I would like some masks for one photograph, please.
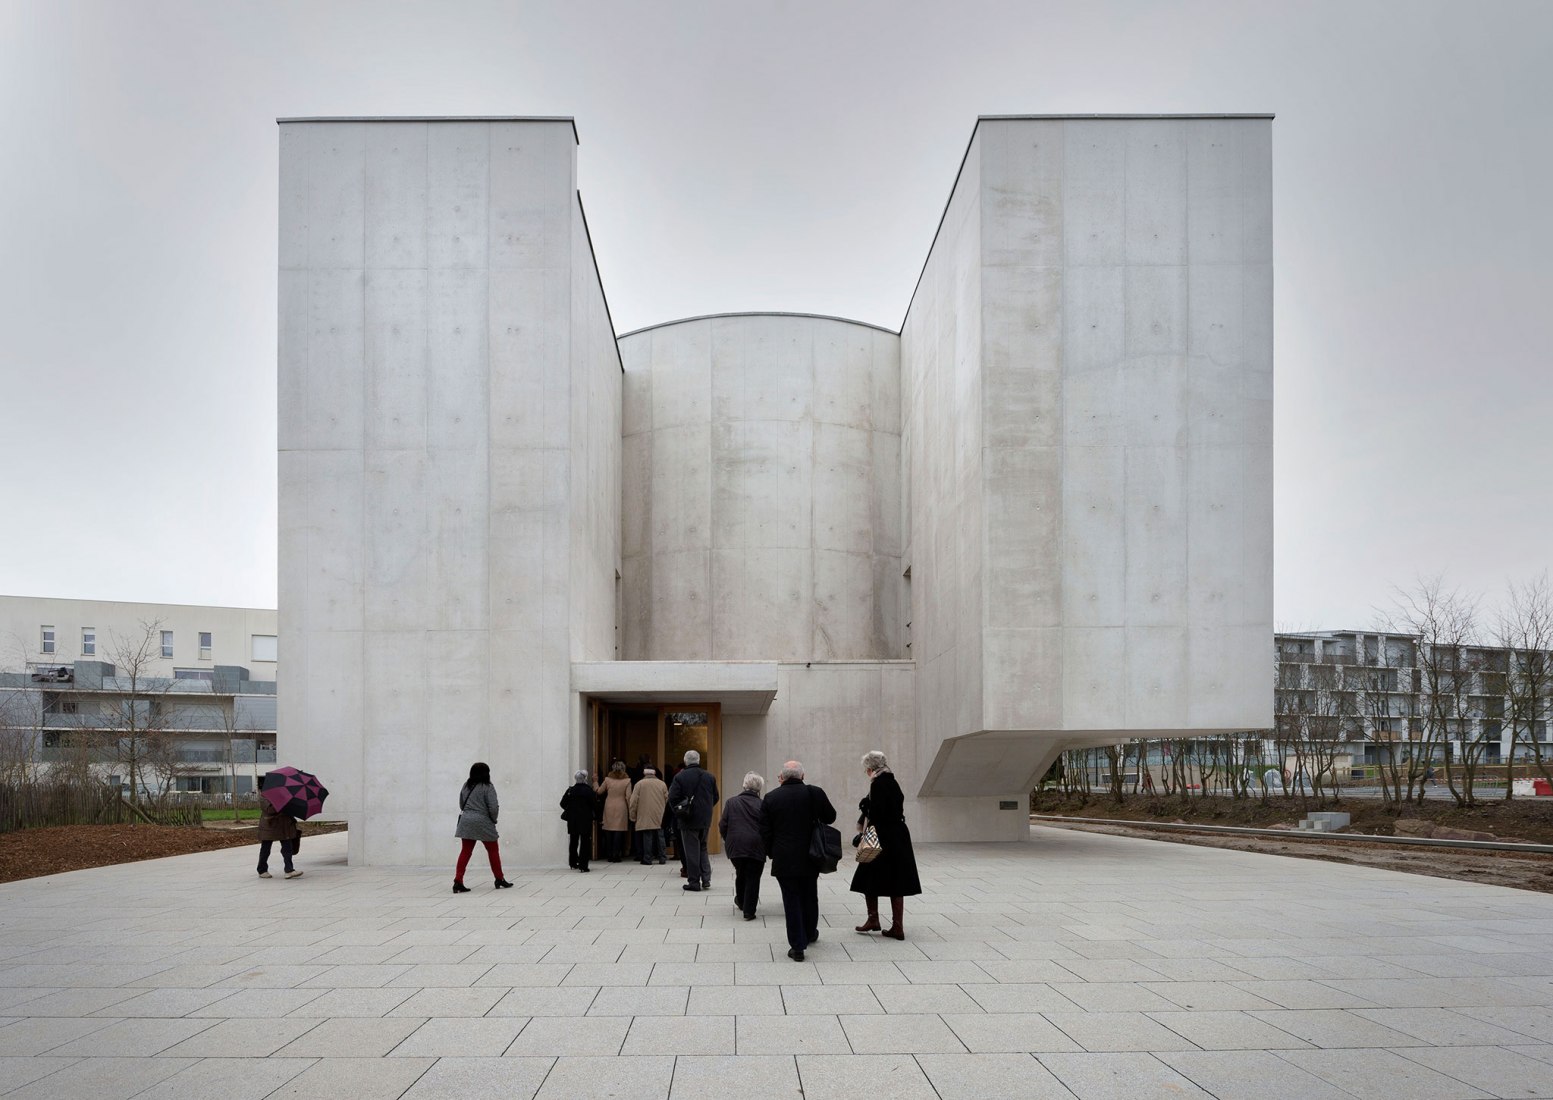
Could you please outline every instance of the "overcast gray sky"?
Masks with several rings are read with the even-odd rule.
[[[579,177],[606,290],[620,331],[691,314],[768,309],[832,313],[898,327],[977,113],[1274,111],[1277,385],[1277,623],[1284,628],[1369,625],[1392,585],[1438,570],[1494,599],[1506,581],[1548,569],[1553,538],[1553,248],[1552,3],[1355,3],[841,2],[270,3],[0,0],[0,464],[0,593],[274,607],[277,115],[573,114],[580,132]]]

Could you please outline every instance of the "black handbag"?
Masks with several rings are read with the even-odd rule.
[[[808,855],[811,862],[821,874],[833,873],[837,870],[842,854],[841,832],[832,826],[816,820],[812,831]],[[812,808],[813,798],[811,792],[810,800]]]

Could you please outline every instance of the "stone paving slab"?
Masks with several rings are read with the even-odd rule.
[[[545,869],[514,874],[516,889],[451,895],[447,869],[349,869],[342,835],[310,840],[301,880],[257,880],[248,849],[233,849],[0,885],[0,1097],[103,1100],[155,1097],[566,1098],[684,1099],[733,1096],[965,1100],[1181,1097],[1418,1100],[1553,1096],[1553,896],[1363,868],[1038,828],[1027,845],[930,845],[917,852],[926,893],[908,902],[905,942],[854,934],[861,907],[842,873],[821,882],[821,937],[800,965],[788,960],[776,890],[752,923],[733,910],[726,863],[715,866],[712,891],[687,895],[672,867],[595,863],[592,875]]]

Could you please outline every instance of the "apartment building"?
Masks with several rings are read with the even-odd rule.
[[[247,793],[275,758],[277,639],[275,610],[0,596],[0,768],[10,772],[36,767],[39,773],[72,765],[87,767],[104,779],[148,792]]]
[[[1553,714],[1544,684],[1553,656],[1485,645],[1429,646],[1415,635],[1348,630],[1276,634],[1275,721],[1289,734],[1301,731],[1313,740],[1347,742],[1354,764],[1382,762],[1395,747],[1407,755],[1432,740],[1436,754],[1460,759],[1470,750],[1480,762],[1494,764],[1532,757],[1534,740],[1544,756],[1553,755],[1548,720]]]

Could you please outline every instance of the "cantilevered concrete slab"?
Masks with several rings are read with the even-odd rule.
[[[719,704],[726,715],[754,715],[766,713],[778,690],[778,665],[774,662],[654,661],[580,662],[572,666],[572,688],[577,693],[609,703],[670,703],[685,700]]]

